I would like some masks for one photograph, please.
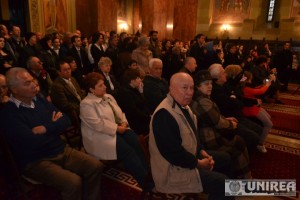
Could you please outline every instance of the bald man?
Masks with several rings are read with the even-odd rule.
[[[160,192],[165,193],[199,193],[203,191],[209,194],[209,199],[217,199],[219,200],[226,199],[224,192],[226,175],[212,171],[215,163],[214,159],[206,151],[202,149],[197,132],[196,116],[193,114],[188,105],[191,103],[194,91],[194,83],[192,77],[186,73],[181,72],[173,75],[170,81],[170,91],[167,96],[156,109],[151,120],[150,127],[149,147],[151,158],[151,167],[156,189]]]

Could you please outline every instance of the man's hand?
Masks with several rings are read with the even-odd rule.
[[[55,110],[52,115],[52,121],[55,122],[60,118],[64,115],[60,112],[57,112],[56,114]]]
[[[122,123],[118,125],[126,128],[128,127],[128,124],[126,122],[122,122]]]
[[[200,169],[213,170],[214,165],[215,163],[212,157],[210,156],[211,157],[200,159],[202,160],[198,160],[197,167]]]
[[[127,127],[122,126],[118,126],[117,129],[117,133],[121,134],[125,133],[128,129]]]
[[[231,121],[238,122],[238,120],[234,117],[227,117],[226,119]]]
[[[42,126],[37,126],[33,128],[32,129],[33,134],[38,135],[45,134],[47,130],[46,129],[45,127],[41,125]]]

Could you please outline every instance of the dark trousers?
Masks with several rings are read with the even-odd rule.
[[[122,134],[117,134],[117,139],[116,143],[117,151],[117,159],[121,161],[124,165],[125,169],[129,171],[137,181],[142,188],[144,186],[144,182],[148,172],[148,167],[146,159],[140,144],[138,140],[138,137],[136,133],[130,129],[131,130],[129,130]],[[152,189],[154,185],[153,186],[153,182],[151,185],[147,186],[147,188],[143,188],[144,190],[148,190]]]
[[[237,135],[241,136],[244,140],[247,146],[249,153],[251,153],[255,150],[257,145],[258,145],[260,140],[260,136],[262,135],[263,129],[261,126],[254,122],[246,118],[243,117],[238,119],[238,125],[236,130]]]

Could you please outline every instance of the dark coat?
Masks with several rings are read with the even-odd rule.
[[[114,75],[110,74],[109,75],[111,81],[114,86],[114,89],[112,89],[109,82],[106,78],[106,77],[102,71],[98,71],[102,76],[103,74],[104,79],[104,83],[107,88],[106,89],[106,93],[113,95],[115,98],[115,96],[117,92],[120,87],[120,85],[118,81],[116,79]]]
[[[146,75],[143,81],[144,85],[144,89],[143,90],[145,99],[150,113],[153,113],[156,108],[167,95],[167,94],[169,91],[169,87],[168,83],[165,79],[161,79],[153,77],[149,75]]]
[[[77,115],[79,115],[80,105],[80,101],[76,96],[72,90],[65,81],[65,80],[60,77],[58,77],[53,83],[50,96],[51,96],[52,103],[62,111],[66,113],[72,118],[75,110]],[[78,94],[79,94],[81,98],[82,100],[84,96],[76,80],[72,77],[71,76],[71,80]],[[75,119],[71,119],[72,121]]]
[[[73,57],[77,65],[77,67],[81,72],[84,76],[85,75],[90,72],[92,72],[92,69],[88,59],[88,56],[86,52],[83,48],[80,48],[80,57],[77,50],[75,47],[72,47],[69,52],[68,55]]]
[[[94,44],[92,44],[91,47],[91,54],[94,60],[94,68],[97,68],[98,64],[99,61],[101,57],[103,57],[105,53],[103,49],[104,48],[100,49]]]
[[[125,114],[131,128],[138,134],[147,134],[149,133],[150,113],[146,105],[145,99],[144,98],[140,92],[136,89],[127,84],[128,85],[122,86],[118,92],[117,91],[116,99],[119,105]]]

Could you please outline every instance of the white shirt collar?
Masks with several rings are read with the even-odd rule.
[[[28,104],[27,104],[19,100],[12,96],[11,96],[9,101],[13,102],[17,107],[18,109],[21,105],[22,107],[31,108],[35,108],[34,100],[35,101],[36,101],[36,97],[34,97],[29,106]]]

